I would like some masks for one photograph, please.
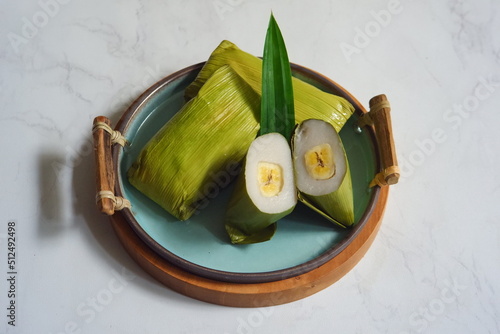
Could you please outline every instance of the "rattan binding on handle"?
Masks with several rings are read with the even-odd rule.
[[[109,119],[103,116],[99,116],[94,119],[92,133],[93,131],[94,148],[96,167],[96,204],[99,211],[107,215],[113,215],[116,211],[131,207],[130,202],[124,198],[115,196],[114,192],[115,182],[114,172],[112,158],[112,145],[117,144],[122,146],[126,145],[126,140],[118,131],[114,131],[111,127],[111,123]]]

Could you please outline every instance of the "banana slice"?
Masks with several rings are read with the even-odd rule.
[[[257,167],[258,171],[257,173],[258,177],[259,189],[263,197],[272,197],[278,195],[281,191],[283,187],[283,176],[282,167],[278,164],[267,162],[258,162]]]
[[[319,145],[315,146],[309,150],[304,154],[305,164],[307,171],[311,177],[317,180],[326,180],[332,178],[335,174],[335,165],[331,146],[327,142]]]

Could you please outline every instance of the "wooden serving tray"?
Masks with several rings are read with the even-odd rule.
[[[130,202],[123,196],[132,193],[124,190],[124,166],[121,159],[124,153],[125,137],[133,138],[140,127],[145,128],[144,122],[150,115],[148,109],[157,113],[159,106],[165,103],[165,96],[178,96],[182,88],[194,78],[204,64],[200,63],[177,72],[163,79],[144,92],[126,111],[114,130],[107,118],[100,116],[95,119],[93,128],[96,165],[97,207],[103,213],[109,215],[115,232],[128,253],[144,270],[168,287],[189,297],[216,304],[239,307],[259,307],[283,304],[309,296],[333,284],[356,265],[371,245],[379,229],[389,193],[389,185],[397,183],[399,176],[392,133],[389,104],[384,94],[370,99],[370,112],[366,111],[354,97],[336,83],[315,72],[297,65],[291,65],[295,74],[325,90],[343,96],[356,107],[355,126],[366,127],[365,141],[372,151],[370,160],[375,169],[369,169],[369,180],[363,180],[362,194],[371,180],[370,202],[363,202],[366,206],[357,224],[342,236],[341,246],[332,244],[325,250],[320,250],[323,254],[309,261],[281,270],[257,272],[247,271],[226,272],[197,265],[168,251],[145,231],[135,216],[143,208],[150,212],[154,207],[145,207],[134,198],[136,207],[130,208]],[[135,149],[140,149],[141,144],[135,142]],[[152,123],[158,123],[155,115]],[[126,133],[124,138],[119,131]]]

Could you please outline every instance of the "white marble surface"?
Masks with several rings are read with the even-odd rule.
[[[0,135],[1,140],[0,187],[0,333],[422,333],[500,333],[500,171],[500,136],[496,122],[500,121],[500,4],[497,0],[409,1],[296,1],[232,0],[186,1],[120,0],[116,1],[43,0],[37,1],[2,1],[0,8]],[[353,270],[332,286],[308,298],[282,306],[260,309],[227,308],[196,301],[167,289],[144,273],[125,253],[105,218],[94,210],[94,164],[89,140],[92,117],[103,114],[116,122],[124,107],[146,87],[176,70],[205,59],[222,39],[229,39],[247,51],[260,56],[271,9],[281,26],[292,61],[320,71],[341,84],[366,105],[371,96],[385,92],[392,102],[394,134],[403,175],[400,183],[392,188],[381,230],[367,254]],[[16,327],[7,325],[7,222],[16,220],[17,248]],[[105,304],[92,305],[104,290],[113,290]]]

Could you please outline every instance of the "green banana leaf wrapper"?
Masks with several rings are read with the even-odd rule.
[[[299,192],[298,197],[299,201],[303,203],[307,206],[327,219],[341,227],[346,228],[352,226],[354,223],[354,205],[352,183],[350,169],[348,167],[342,183],[338,189],[330,194],[319,196],[313,196]]]
[[[248,194],[245,179],[245,170],[243,169],[237,179],[236,184],[227,208],[225,219],[225,227],[230,239],[233,244],[247,244],[263,242],[271,239],[275,232],[277,227],[276,222],[292,212],[294,207],[284,212],[273,214],[263,213],[255,206]]]

